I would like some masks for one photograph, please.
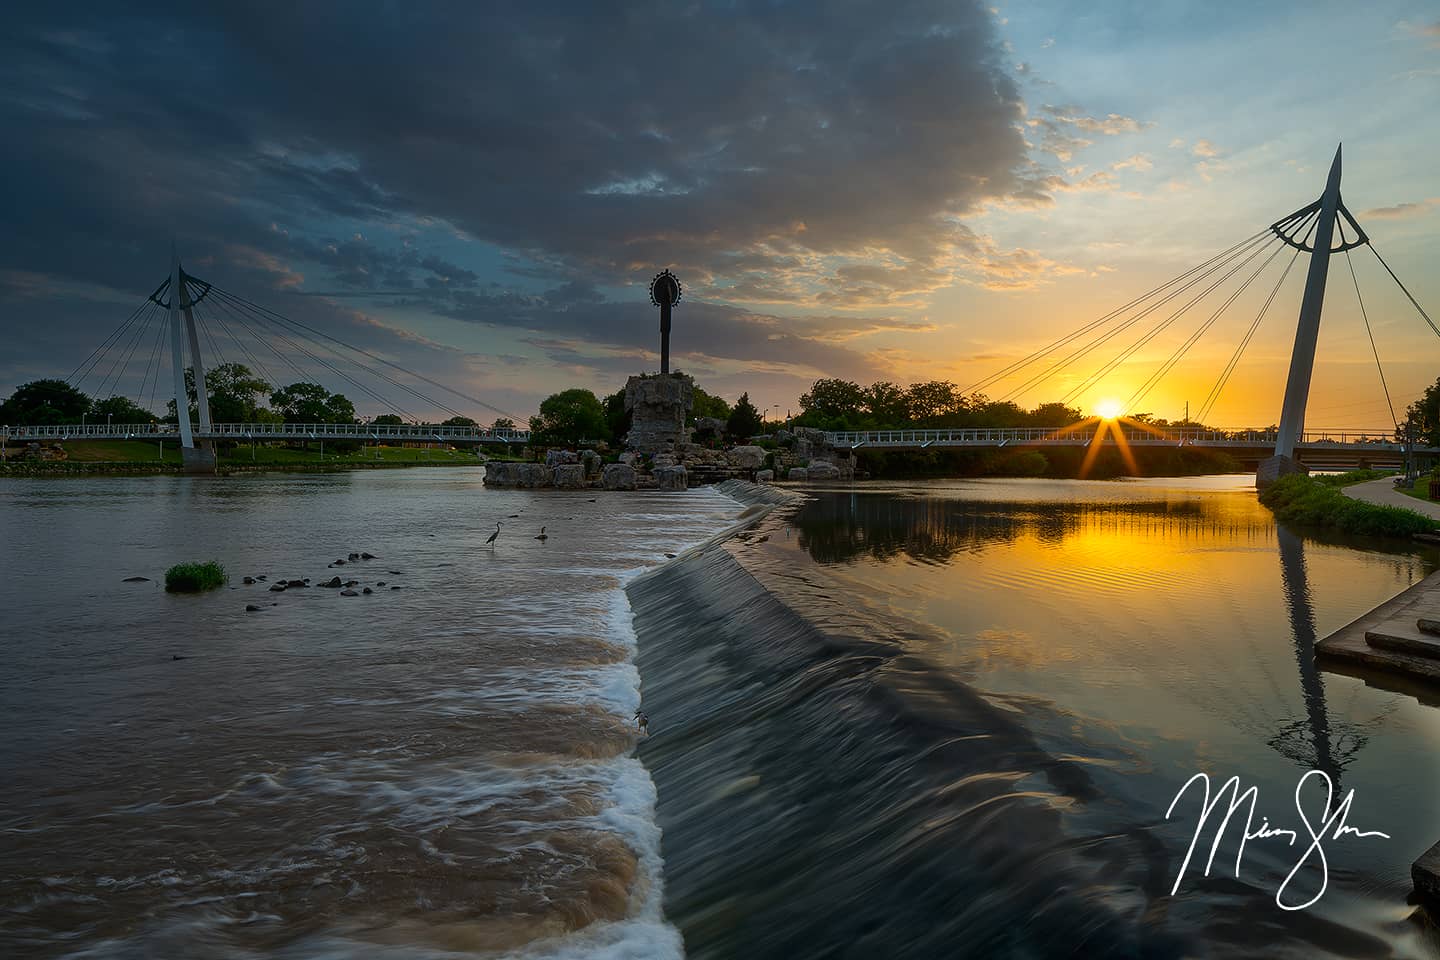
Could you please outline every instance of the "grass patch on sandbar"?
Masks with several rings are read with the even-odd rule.
[[[166,590],[172,592],[197,592],[219,588],[227,582],[228,578],[222,565],[217,562],[211,561],[202,563],[192,562],[177,564],[168,569],[165,576]]]

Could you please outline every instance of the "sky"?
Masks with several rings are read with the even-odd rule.
[[[0,14],[0,191],[0,397],[24,381],[74,372],[169,274],[172,242],[190,274],[485,403],[414,385],[478,420],[533,413],[545,395],[576,385],[611,394],[633,373],[658,369],[658,319],[646,283],[668,266],[686,287],[674,319],[672,365],[731,401],[744,391],[771,416],[786,414],[816,377],[971,385],[1171,279],[1319,197],[1337,145],[1343,142],[1343,199],[1397,275],[1440,323],[1440,122],[1440,8],[1429,2],[940,2],[497,3],[7,4]],[[1107,399],[1172,420],[1201,408],[1272,288],[1278,291],[1206,419],[1224,427],[1277,422],[1308,255],[1275,287],[1293,251],[1280,253],[1142,397],[1138,391],[1279,243],[1164,327],[1186,294],[1023,391],[1036,365],[983,391],[1028,406],[1064,398],[1088,412]],[[1440,342],[1366,248],[1333,257],[1307,420],[1311,428],[1381,428],[1392,422],[1356,294],[1357,284],[1397,413],[1440,374]],[[268,331],[264,343],[212,301],[203,347],[287,384],[306,375],[350,395],[361,412],[436,416],[437,407],[335,361],[373,389],[366,396]],[[165,346],[159,321],[125,336],[84,386],[135,396]]]

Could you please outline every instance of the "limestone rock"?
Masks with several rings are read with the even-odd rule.
[[[603,487],[608,490],[634,490],[636,486],[636,474],[634,468],[625,462],[606,465],[603,472]]]
[[[769,469],[763,469],[756,472],[755,477],[755,482],[760,483],[768,483],[773,481],[774,477],[774,471]]]
[[[662,491],[679,491],[688,489],[688,475],[685,467],[677,465],[659,467],[652,471],[657,483],[657,488]]]
[[[562,489],[582,489],[585,485],[585,465],[577,462],[560,464],[553,467],[553,483],[555,487]]]
[[[760,469],[764,465],[766,452],[762,447],[747,445],[731,448],[726,454],[728,460],[731,465],[744,469]]]
[[[693,402],[693,385],[689,377],[681,375],[633,376],[627,382],[625,394],[625,410],[631,414],[632,427],[626,438],[626,447],[644,453],[652,453],[673,450],[675,444],[689,441],[689,431],[686,425]]]
[[[726,421],[720,418],[704,417],[697,417],[695,423],[695,433],[698,435],[718,437],[723,436],[727,427]]]
[[[811,461],[807,471],[807,478],[812,481],[830,481],[840,479],[840,470],[836,465],[827,461]]]
[[[491,462],[486,464],[484,482],[486,486],[505,487],[535,488],[550,485],[552,481],[551,468],[539,463],[513,462]]]
[[[633,466],[639,456],[637,453],[631,451],[627,451],[620,454],[618,458],[619,463]]]
[[[551,467],[563,464],[574,464],[579,462],[579,456],[574,452],[569,450],[555,449],[546,451],[545,465]]]
[[[809,479],[808,469],[804,467],[792,467],[787,474],[787,479],[793,481],[805,481]]]
[[[600,477],[604,465],[602,457],[595,451],[588,449],[580,452],[580,461],[584,467],[584,476],[587,481]]]

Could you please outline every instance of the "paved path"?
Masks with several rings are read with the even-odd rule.
[[[1392,478],[1388,477],[1351,485],[1341,489],[1347,496],[1372,503],[1409,509],[1440,520],[1440,503],[1431,502],[1415,498],[1395,490]]]

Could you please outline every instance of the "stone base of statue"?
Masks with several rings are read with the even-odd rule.
[[[1297,473],[1308,474],[1308,469],[1302,464],[1289,457],[1279,456],[1272,456],[1260,462],[1256,477],[1256,488],[1262,490],[1283,476]]]
[[[681,374],[630,376],[625,389],[625,408],[631,415],[631,428],[625,439],[627,449],[646,454],[675,452],[677,444],[689,443],[690,431],[686,425],[693,402],[693,383],[689,377]]]

